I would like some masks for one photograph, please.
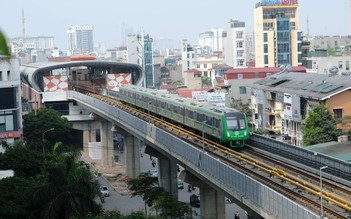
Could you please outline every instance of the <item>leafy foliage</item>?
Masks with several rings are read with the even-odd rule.
[[[246,104],[243,103],[241,99],[236,99],[232,98],[232,100],[230,104],[230,107],[238,110],[245,113],[248,118],[250,118],[252,114],[252,112],[251,111],[248,103]]]
[[[6,153],[0,153],[0,169],[4,170],[9,169],[13,170],[14,171],[16,176],[28,177],[32,177],[38,174],[40,174],[43,167],[45,164],[41,161],[43,161],[43,155],[34,151],[28,150],[28,149],[21,146],[16,146],[12,147],[9,147],[6,151]]]
[[[40,108],[36,114],[32,111],[24,116],[23,131],[26,143],[26,146],[32,149],[42,150],[44,146],[46,151],[52,151],[53,147],[56,142],[62,142],[63,145],[68,145],[72,139],[70,133],[72,125],[68,122],[66,118],[62,118],[60,114],[56,111],[52,109]],[[54,130],[45,133],[45,137],[42,133],[54,127]],[[44,136],[44,142],[42,141]]]
[[[161,210],[160,216],[163,218],[173,217],[174,218],[188,218],[187,215],[191,215],[191,208],[187,204],[174,200],[169,192],[165,191],[165,189],[161,187],[156,186],[157,184],[157,178],[150,177],[146,176],[139,176],[138,178],[132,179],[128,182],[131,191],[133,191],[132,196],[137,196],[135,195],[141,196],[146,203],[153,205],[152,209],[157,211]]]
[[[0,181],[0,218],[15,219],[19,219],[34,218],[33,215],[30,204],[32,195],[34,192],[34,186],[39,182],[37,179],[29,177],[14,176],[14,177],[5,178]]]
[[[328,109],[323,103],[314,107],[312,111],[309,112],[304,124],[302,131],[303,135],[303,142],[305,146],[328,142],[332,141],[336,141],[338,136],[341,134],[341,131],[335,128],[336,122],[332,116]]]
[[[59,156],[51,155],[52,159],[47,165],[44,171],[45,179],[46,179],[41,185],[36,188],[33,199],[33,209],[36,209],[36,215],[41,218],[68,218],[72,216],[84,217],[89,212],[95,215],[101,210],[98,205],[94,200],[98,193],[98,186],[93,182],[91,174],[86,168],[81,168],[76,160],[76,153],[67,153]]]
[[[0,31],[0,55],[2,55],[6,57],[10,57],[10,53],[9,49],[7,45],[6,39],[4,34]]]

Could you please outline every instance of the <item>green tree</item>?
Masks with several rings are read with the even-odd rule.
[[[29,150],[19,145],[20,146],[9,147],[5,153],[0,153],[0,169],[4,170],[9,169],[13,170],[15,172],[16,176],[31,177],[35,176],[41,173],[42,169],[45,165],[43,162],[43,155],[34,151]]]
[[[5,36],[2,32],[1,30],[0,32],[0,55],[2,55],[8,58],[10,57],[10,52],[8,48]]]
[[[145,206],[147,203],[150,207],[152,204],[152,209],[160,213],[161,218],[169,218],[167,217],[176,218],[188,218],[188,216],[191,216],[191,208],[187,204],[174,200],[169,192],[165,191],[165,189],[157,186],[157,178],[150,177],[146,176],[139,176],[139,178],[131,179],[128,183],[132,192],[132,196],[141,196],[145,202]]]
[[[232,98],[231,100],[230,107],[238,110],[245,113],[248,118],[251,118],[252,113],[248,103],[246,104],[245,105],[242,101],[242,99],[236,99]]]
[[[209,77],[205,76],[203,76],[202,79],[202,87],[206,87],[204,86],[208,87],[211,87],[212,85],[211,79]]]
[[[26,147],[28,147],[31,149],[43,150],[44,147],[46,151],[52,151],[53,147],[56,142],[62,142],[63,145],[68,146],[72,139],[71,134],[70,134],[72,126],[66,118],[61,117],[60,113],[52,109],[45,108],[41,108],[35,112],[31,112],[25,115],[24,114],[23,129]],[[43,137],[43,133],[51,128],[55,129],[52,131],[46,132]],[[60,149],[65,149],[65,147],[61,145]],[[44,142],[42,141],[44,136]]]
[[[307,146],[322,143],[333,141],[336,141],[338,136],[341,134],[341,130],[336,129],[336,122],[328,109],[323,103],[314,107],[312,111],[309,112],[302,129],[304,146]]]
[[[0,180],[0,218],[13,219],[27,219],[34,218],[32,210],[30,205],[32,196],[34,192],[34,187],[40,182],[36,179],[32,177],[13,176],[15,177],[10,177]]]
[[[77,161],[77,153],[66,153],[61,155],[54,154],[50,154],[48,158],[49,160],[44,171],[45,180],[36,190],[33,197],[33,209],[35,209],[35,215],[39,218],[61,218],[63,219],[75,216],[79,218],[84,218],[89,213],[96,216],[100,211],[100,206],[93,200],[98,194],[98,186],[93,180],[90,171],[85,168],[80,167]]]

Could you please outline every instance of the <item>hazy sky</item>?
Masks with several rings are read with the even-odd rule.
[[[162,0],[151,0],[147,1],[141,0],[60,0],[56,1],[46,0],[1,0],[0,27],[7,37],[15,37],[22,36],[22,8],[24,8],[26,36],[54,36],[55,44],[63,51],[67,50],[66,45],[67,29],[72,25],[94,25],[94,41],[105,43],[108,49],[122,44],[123,29],[133,29],[136,34],[142,26],[145,33],[154,38],[167,38],[173,39],[176,46],[181,39],[187,39],[191,43],[197,43],[199,33],[207,31],[215,27],[227,28],[228,21],[233,18],[246,22],[247,32],[253,32],[253,16],[255,5],[259,0],[178,0],[174,1]],[[331,1],[323,0],[299,0],[300,18],[300,28],[303,32],[307,32],[307,16],[309,20],[309,29],[311,35],[345,35],[350,34],[349,13],[349,0],[335,0]]]

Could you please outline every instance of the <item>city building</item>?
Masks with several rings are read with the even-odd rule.
[[[309,57],[305,58],[304,62],[307,69],[307,72],[312,73],[316,73],[328,75],[332,74],[347,75],[351,75],[350,62],[351,64],[351,56],[329,56],[327,57]]]
[[[231,69],[227,70],[224,74],[224,86],[228,89],[227,93],[228,93],[226,101],[226,106],[230,106],[231,100],[241,100],[243,104],[251,103],[251,93],[252,95],[251,89],[249,85],[268,76],[275,74],[283,70],[277,67],[273,67],[271,68],[243,68]],[[306,73],[306,68],[302,66],[292,67],[292,71]]]
[[[186,39],[185,39],[181,41],[181,56],[182,74],[182,78],[185,78],[186,72],[187,70],[196,68],[195,67],[195,52],[194,47],[193,47],[189,44],[188,43]]]
[[[198,43],[201,48],[209,47],[211,52],[207,54],[212,54],[212,52],[218,51],[222,51],[223,49],[223,43],[222,39],[223,35],[223,29],[221,28],[214,28],[210,30],[212,31],[203,32],[205,33],[200,33],[199,36]]]
[[[224,60],[225,64],[226,64],[233,67],[234,68],[242,68],[246,67],[246,50],[245,39],[246,35],[245,30],[245,22],[237,20],[238,19],[232,19],[229,21],[229,25],[226,34],[224,38],[225,43],[224,44]]]
[[[198,70],[194,69],[189,69],[182,73],[185,73],[183,78],[184,80],[184,85],[188,88],[196,89],[200,89],[203,88],[202,79],[202,72]]]
[[[259,80],[248,86],[252,88],[251,107],[253,116],[252,118],[256,128],[259,130],[265,131],[272,137],[300,147],[304,146],[303,145],[302,126],[304,121],[307,117],[310,110],[317,104],[324,103],[335,118],[340,118],[351,115],[351,76],[336,75],[332,76],[321,74],[289,72],[282,72],[267,77],[263,79]]]
[[[301,37],[301,30],[299,30],[299,8],[297,0],[278,0],[274,1],[268,0],[263,0],[257,4],[254,13],[255,50],[255,59],[256,67],[277,67],[288,64],[294,66],[298,66],[302,64]]]
[[[213,86],[213,83],[215,79],[215,72],[213,68],[218,65],[222,65],[223,63],[223,58],[222,58],[215,56],[202,56],[195,58],[195,60],[196,70],[200,71],[202,76],[203,77],[207,77],[209,78],[211,82],[211,86]]]
[[[23,135],[22,128],[22,112],[20,78],[19,63],[19,59],[11,59],[10,61],[0,58],[0,117],[0,139],[9,142],[7,143],[12,143],[17,140],[22,140]],[[0,146],[0,153],[5,150]]]
[[[83,25],[81,26],[71,26],[67,31],[67,39],[68,51],[69,55],[75,55],[86,54],[94,51],[94,42],[93,33],[94,29],[92,25]]]
[[[39,36],[35,37],[26,37],[23,41],[23,37],[17,37],[9,39],[9,43],[11,47],[16,45],[19,46],[26,47],[22,49],[32,49],[41,50],[52,49],[54,46],[54,37],[52,36]],[[25,46],[23,42],[24,41],[25,41]]]
[[[154,81],[154,73],[153,50],[153,39],[148,35],[142,36],[144,35],[129,35],[128,38],[127,46],[128,54],[128,62],[131,63],[140,65],[144,71],[145,75],[144,82],[144,86],[148,88],[152,88],[155,86]]]

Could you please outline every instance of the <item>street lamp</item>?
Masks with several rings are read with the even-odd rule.
[[[205,146],[204,131],[204,124],[206,121],[207,120],[203,121],[202,122],[202,145],[203,153],[205,150]]]
[[[78,91],[78,83],[79,77],[78,77],[81,73],[82,72],[77,72],[76,75],[76,79],[77,89],[77,93]]]
[[[44,140],[44,136],[46,132],[53,131],[54,129],[55,128],[51,128],[47,130],[42,133],[42,137],[43,147],[43,154],[45,154]]]
[[[321,219],[325,218],[323,216],[323,198],[322,183],[322,170],[326,169],[327,168],[329,167],[327,166],[322,166],[324,167],[320,167],[320,206],[321,204],[320,211],[320,217]]]

